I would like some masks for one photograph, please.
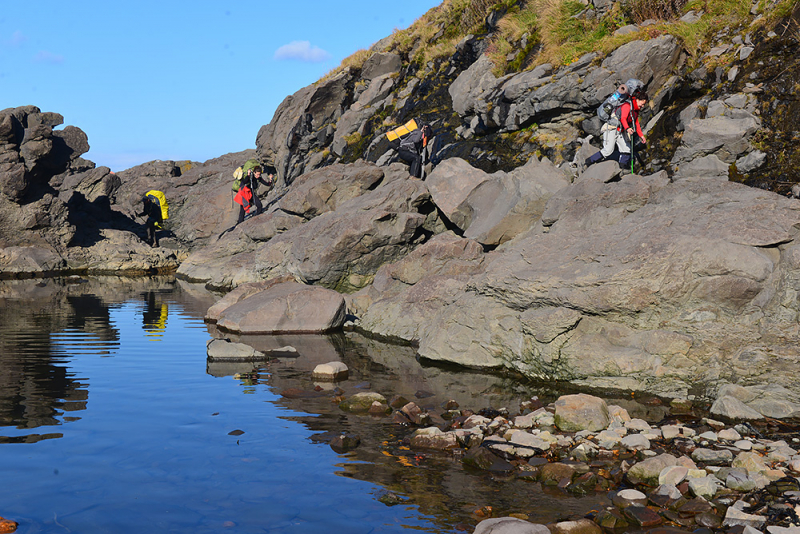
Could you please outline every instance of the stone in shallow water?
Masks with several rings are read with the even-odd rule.
[[[712,512],[703,512],[705,513],[698,514],[695,518],[696,524],[706,528],[717,529],[721,527],[722,523],[722,517]]]
[[[324,364],[320,364],[315,367],[312,373],[312,378],[319,380],[326,380],[335,381],[346,380],[348,375],[348,366],[342,362],[335,361]]]
[[[636,524],[642,527],[649,527],[657,525],[663,522],[663,520],[659,514],[649,508],[643,506],[633,505],[635,506],[630,506],[624,509],[624,514]]]
[[[207,344],[207,355],[210,361],[231,361],[238,362],[263,360],[267,357],[263,352],[257,351],[250,346],[242,343],[231,342],[223,339],[212,339]]]
[[[561,431],[578,431],[582,430],[599,431],[604,429],[608,426],[610,419],[607,404],[603,399],[585,394],[564,395],[555,402],[555,424]]]
[[[362,441],[359,435],[347,433],[343,433],[332,438],[330,442],[330,446],[336,453],[342,453],[357,448]]]
[[[415,449],[428,449],[445,451],[458,448],[458,444],[456,436],[454,432],[443,432],[437,427],[428,427],[430,428],[420,429],[415,432],[410,441],[411,447]]]
[[[355,394],[351,397],[344,400],[339,404],[341,410],[353,412],[368,412],[374,401],[386,403],[386,399],[383,395],[373,392],[363,392]]]
[[[598,525],[589,519],[581,519],[576,521],[562,521],[550,526],[550,534],[602,534],[602,531]]]
[[[542,465],[540,472],[540,480],[543,485],[556,485],[563,479],[571,480],[576,472],[575,468],[571,466],[558,462]]]
[[[675,485],[668,484],[664,484],[659,486],[649,494],[648,499],[655,505],[661,507],[665,507],[669,506],[682,498],[682,494]]]
[[[681,514],[688,515],[695,515],[703,513],[711,512],[713,509],[712,505],[705,499],[701,497],[696,497],[680,506],[678,510]]]
[[[643,493],[637,490],[631,489],[626,489],[612,494],[611,499],[616,506],[623,508],[633,505],[645,506],[647,502],[647,496]]]
[[[621,512],[615,509],[613,509],[600,511],[595,518],[595,522],[601,527],[610,531],[616,531],[627,528],[629,525],[629,521],[625,518]]]
[[[462,461],[465,465],[474,468],[492,472],[511,472],[515,469],[513,465],[493,453],[488,449],[484,447],[472,447],[465,455]]]
[[[688,534],[690,531],[680,529],[673,527],[656,527],[656,528],[649,530],[647,534]]]
[[[682,482],[687,476],[689,469],[683,466],[676,465],[674,466],[669,466],[663,469],[659,475],[658,481],[660,485],[669,485],[676,486]]]
[[[545,525],[531,523],[523,520],[511,517],[497,518],[487,519],[479,523],[474,530],[474,534],[550,534],[550,530]]]
[[[628,477],[653,486],[658,485],[658,476],[665,467],[677,464],[678,459],[671,455],[665,453],[638,463],[632,466],[628,472]]]

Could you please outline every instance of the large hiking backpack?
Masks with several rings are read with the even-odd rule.
[[[232,175],[234,179],[232,185],[232,191],[238,192],[241,186],[241,181],[247,176],[249,171],[260,164],[256,159],[249,159],[241,166],[236,168]]]
[[[163,192],[156,190],[149,190],[145,195],[150,198],[151,201],[159,205],[161,212],[162,217],[162,221],[167,221],[169,214],[169,209],[167,201],[165,196]]]
[[[597,113],[599,118],[604,122],[616,127],[620,125],[619,108],[626,102],[630,102],[631,95],[638,89],[644,88],[644,84],[641,80],[635,79],[629,79],[623,84],[599,106]]]
[[[395,141],[407,135],[413,131],[419,128],[418,122],[414,118],[406,123],[386,133],[386,135],[389,141]]]

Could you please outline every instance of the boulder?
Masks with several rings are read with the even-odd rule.
[[[608,407],[603,399],[585,394],[561,396],[555,403],[555,424],[560,430],[569,432],[585,430],[598,431],[607,427],[609,423]]]
[[[298,178],[293,184],[291,188],[278,203],[280,209],[288,213],[300,216],[307,220],[327,212],[336,210],[340,205],[349,200],[355,198],[376,187],[384,179],[384,171],[374,165],[360,161],[350,165],[336,164],[311,171]]]
[[[486,173],[472,166],[464,160],[459,158],[449,158],[438,165],[428,177],[425,182],[433,201],[445,217],[452,221],[458,208],[478,185],[490,179]]]
[[[659,476],[666,467],[677,465],[678,459],[671,455],[665,453],[642,461],[637,463],[630,468],[628,472],[628,477],[652,486],[659,486]]]
[[[710,410],[712,414],[722,416],[732,420],[758,420],[763,419],[763,415],[748,406],[736,398],[731,396],[723,396],[716,399]]]
[[[525,165],[509,173],[496,173],[477,185],[449,216],[450,220],[464,231],[464,236],[489,246],[498,245],[527,230],[539,220],[547,202],[552,195],[569,184],[567,176],[548,161],[532,157]]]
[[[257,270],[252,276],[260,278],[268,278],[290,273],[309,283],[314,283],[345,292],[359,289],[369,283],[380,266],[405,255],[415,247],[428,217],[420,212],[431,199],[421,181],[394,181],[347,202],[334,212],[329,212],[275,237],[257,251],[254,266]]]
[[[375,78],[389,74],[397,73],[400,69],[402,65],[402,59],[399,54],[384,52],[378,52],[371,55],[364,63],[361,70],[361,77],[366,80],[372,80]]]
[[[360,326],[372,332],[386,336],[410,340],[418,339],[427,326],[427,319],[452,301],[450,295],[459,291],[470,275],[480,271],[485,254],[482,247],[475,241],[459,237],[450,231],[435,236],[400,260],[382,266],[376,274],[372,284],[349,299],[349,306],[360,319]]]
[[[229,307],[251,296],[261,292],[277,284],[293,281],[289,276],[279,278],[244,284],[229,292],[208,309],[204,318],[208,322],[216,323],[219,319],[221,314]]]
[[[308,86],[285,98],[276,110],[271,121],[259,130],[256,140],[257,153],[260,160],[273,162],[277,170],[280,185],[288,184],[306,171],[306,150],[309,144],[314,143],[315,137],[322,128],[333,122],[351,97],[354,73],[346,69],[313,85]]]
[[[322,333],[340,328],[344,323],[346,309],[344,299],[339,293],[316,286],[308,286],[292,282],[285,282],[273,286],[236,303],[222,311],[217,322],[218,327],[224,330],[246,334],[307,333]]]
[[[339,381],[347,379],[349,369],[345,363],[338,361],[320,364],[315,367],[312,373],[312,378],[319,380]]]

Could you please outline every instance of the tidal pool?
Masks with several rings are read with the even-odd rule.
[[[0,493],[0,516],[19,522],[18,532],[220,532],[365,533],[415,531],[430,532],[471,532],[482,517],[474,512],[491,506],[494,515],[525,514],[533,522],[576,519],[608,502],[604,494],[576,498],[515,477],[505,478],[469,469],[453,456],[407,450],[400,439],[409,432],[387,419],[343,413],[328,395],[311,399],[280,395],[288,390],[314,390],[311,371],[316,364],[340,359],[350,367],[350,379],[339,384],[346,396],[361,391],[377,391],[388,398],[397,393],[435,411],[450,398],[470,409],[507,407],[513,412],[537,390],[508,378],[419,365],[412,348],[385,344],[356,335],[263,337],[246,340],[255,347],[294,346],[297,353],[256,364],[207,362],[206,350],[211,333],[202,316],[219,296],[170,277],[131,279],[105,277],[0,281],[0,467],[4,480]],[[360,435],[361,446],[340,455],[325,442],[325,435],[344,432]]]

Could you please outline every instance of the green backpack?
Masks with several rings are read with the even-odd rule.
[[[232,185],[232,191],[238,192],[241,186],[241,182],[243,178],[247,177],[249,171],[260,164],[256,159],[249,159],[241,166],[236,168],[232,175],[234,179]]]

